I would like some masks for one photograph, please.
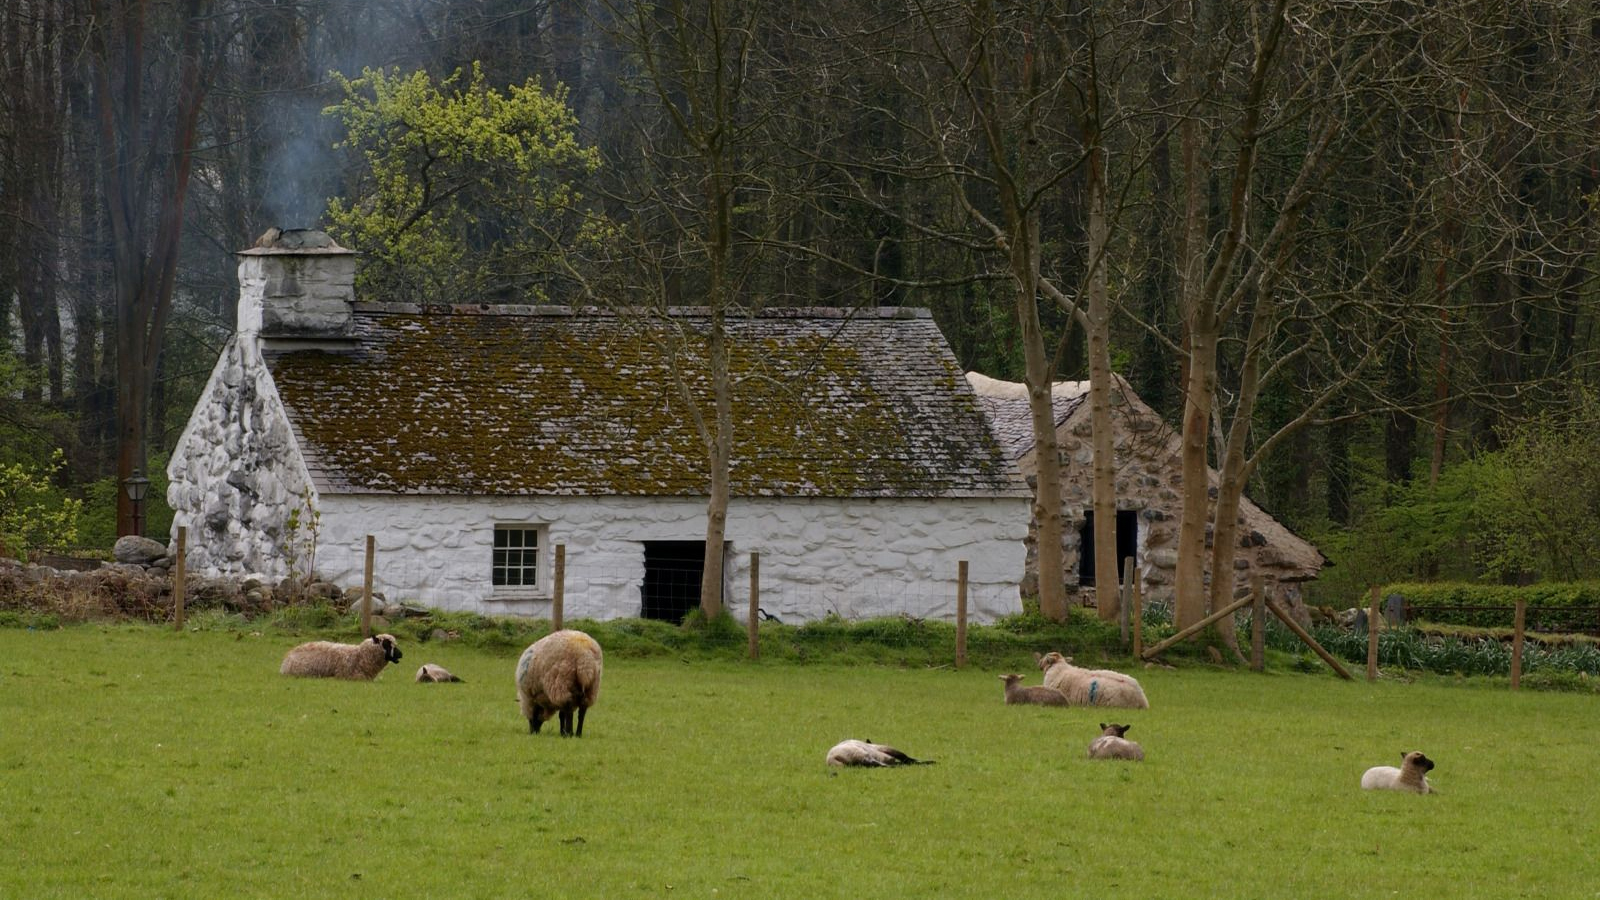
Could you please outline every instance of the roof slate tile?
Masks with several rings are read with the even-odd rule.
[[[708,419],[713,414],[704,336],[709,321],[703,310],[674,310],[664,321],[593,309],[494,307],[433,311],[361,303],[355,313],[355,344],[335,350],[268,349],[267,358],[313,478],[323,492],[705,496],[708,488],[706,453],[684,391]],[[1026,496],[1022,478],[987,426],[977,399],[931,317],[912,311],[775,310],[755,317],[728,318],[730,368],[734,381],[734,446],[730,477],[734,496],[882,497]]]

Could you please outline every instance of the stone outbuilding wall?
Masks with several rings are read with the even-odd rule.
[[[1134,514],[1136,525],[1136,561],[1147,603],[1171,603],[1182,500],[1181,438],[1119,378],[1112,396],[1117,510]],[[1057,439],[1062,466],[1061,498],[1064,517],[1064,580],[1070,601],[1089,606],[1095,605],[1095,587],[1080,584],[1083,533],[1092,508],[1093,468],[1088,382],[1060,382],[1054,388]],[[1314,578],[1326,561],[1313,545],[1298,537],[1247,498],[1242,498],[1239,517],[1239,546],[1235,559],[1237,597],[1245,595],[1252,575],[1260,573],[1268,588],[1299,609],[1299,583]],[[1010,450],[1031,485],[1038,469],[1024,384],[993,380],[976,372],[967,375],[983,402],[997,436]],[[1034,529],[1030,526],[1024,593],[1037,591],[1037,558]],[[1210,496],[1216,497],[1217,473],[1210,471]],[[1206,545],[1211,548],[1209,524]]]

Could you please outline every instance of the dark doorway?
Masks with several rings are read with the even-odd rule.
[[[1119,582],[1120,572],[1126,559],[1136,557],[1137,539],[1137,510],[1116,512],[1116,537],[1118,572],[1108,580],[1112,584]],[[1084,524],[1080,532],[1079,557],[1079,585],[1092,586],[1096,584],[1093,512],[1086,512]]]
[[[705,541],[651,541],[644,543],[645,559],[645,574],[642,590],[641,617],[681,623],[688,612],[699,606],[704,565]]]

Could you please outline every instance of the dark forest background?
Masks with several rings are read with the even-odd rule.
[[[768,306],[929,307],[964,367],[1021,381],[1023,344],[1008,215],[1033,223],[1041,276],[1062,295],[1032,294],[1060,379],[1089,377],[1079,297],[1090,283],[1090,247],[1103,247],[1112,367],[1175,426],[1182,417],[1196,278],[1181,263],[1217,259],[1241,210],[1239,263],[1218,274],[1233,305],[1218,326],[1216,434],[1242,411],[1260,455],[1248,494],[1336,561],[1317,590],[1327,596],[1392,578],[1579,579],[1600,567],[1600,424],[1594,204],[1600,180],[1600,9],[1588,2],[1048,2],[872,0],[10,0],[0,15],[0,472],[0,539],[14,555],[45,547],[107,548],[118,532],[118,483],[138,467],[155,481],[234,322],[236,252],[271,226],[331,228],[367,258],[361,291],[374,300],[697,304],[716,281],[740,310]],[[480,106],[518,86],[562,102],[571,118],[544,137],[576,146],[523,186],[491,151],[460,149],[478,140],[402,100],[362,135],[331,109],[373,90],[367,69],[412,76]],[[409,227],[415,239],[459,248],[470,278],[406,267],[383,253]],[[376,158],[416,174],[433,195],[386,196]],[[1110,200],[1098,218],[1086,197],[1098,171]],[[330,208],[386,219],[335,228]],[[144,530],[164,537],[159,507]]]

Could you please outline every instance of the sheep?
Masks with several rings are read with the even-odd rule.
[[[461,679],[439,665],[428,663],[419,668],[416,674],[415,681],[421,683],[438,683],[463,682]]]
[[[378,634],[358,644],[345,644],[323,641],[307,642],[292,648],[285,656],[280,669],[280,674],[304,677],[333,677],[357,680],[369,680],[377,676],[386,664],[397,663],[403,656],[392,634]]]
[[[1051,652],[1043,655],[1035,654],[1040,669],[1044,671],[1044,684],[1060,691],[1074,705],[1102,706],[1149,709],[1148,700],[1136,679],[1124,674],[1108,670],[1086,670],[1072,665],[1072,659],[1057,652]]]
[[[1378,766],[1367,769],[1361,778],[1361,787],[1366,790],[1388,790],[1407,791],[1422,794],[1436,793],[1426,777],[1426,773],[1434,768],[1435,764],[1420,751],[1402,752],[1402,767]]]
[[[827,753],[826,761],[829,766],[843,767],[847,766],[880,767],[908,765],[933,764],[931,760],[918,760],[890,746],[874,743],[869,739],[865,740],[847,739],[833,746]]]
[[[576,736],[581,738],[586,711],[598,699],[603,665],[603,654],[597,642],[583,631],[561,630],[541,638],[523,652],[516,669],[517,696],[522,714],[528,721],[530,734],[539,733],[543,722],[553,715],[559,715],[561,737]]]
[[[1006,705],[1031,704],[1045,706],[1070,706],[1069,702],[1065,695],[1055,688],[1044,686],[1024,686],[1019,683],[1024,676],[1017,674],[1006,674],[997,676],[1005,682],[1004,695]]]
[[[1115,759],[1135,761],[1143,761],[1144,755],[1141,746],[1137,743],[1125,739],[1124,735],[1133,726],[1101,723],[1102,734],[1093,740],[1088,747],[1088,759]]]

